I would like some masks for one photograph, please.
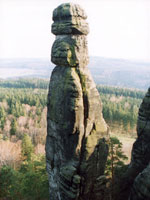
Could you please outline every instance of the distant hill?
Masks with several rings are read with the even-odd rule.
[[[136,62],[127,60],[119,59],[114,59],[98,57],[91,57],[90,59],[89,68],[96,83],[97,84],[109,85],[114,86],[129,88],[146,89],[150,86],[150,63],[140,62]],[[0,60],[0,78],[7,78],[11,79],[23,77],[26,78],[36,77],[37,78],[49,78],[51,73],[54,66],[50,61],[49,59],[11,59],[7,60],[3,59],[4,60]]]
[[[0,78],[12,78],[10,79],[23,77],[25,78],[29,77],[49,78],[52,70],[54,67],[54,65],[47,59],[12,59],[6,60],[2,59],[4,60],[0,60]]]

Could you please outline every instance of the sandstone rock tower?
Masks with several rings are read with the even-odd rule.
[[[52,73],[50,82],[48,98],[48,102],[47,123],[48,121],[46,148],[47,168],[49,177],[50,193],[50,200],[73,200],[77,199],[96,200],[101,198],[100,185],[101,176],[104,172],[105,164],[107,157],[108,148],[106,142],[109,136],[108,129],[102,115],[102,107],[99,95],[89,71],[87,67],[88,61],[88,52],[86,36],[89,31],[88,25],[86,21],[87,16],[79,5],[68,3],[61,5],[54,10],[53,15],[52,33],[57,36],[52,48],[51,60],[56,66]]]
[[[137,125],[137,136],[138,136],[134,144],[133,143],[131,162],[125,175],[125,180],[123,181],[124,189],[124,194],[122,194],[122,198],[120,195],[120,200],[128,199],[129,200],[150,200],[150,87],[144,98],[139,110]]]
[[[136,141],[133,146],[132,153],[132,158],[130,166],[129,171],[134,171],[134,173],[132,174],[133,184],[131,191],[130,198],[128,199],[137,200],[149,200],[150,198],[150,87],[148,91],[146,94],[140,107],[139,112],[137,126],[137,131],[138,137]]]

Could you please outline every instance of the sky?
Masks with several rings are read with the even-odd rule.
[[[90,32],[88,36],[89,56],[98,56],[112,58],[120,58],[141,61],[150,62],[150,0],[72,0],[68,1],[60,0],[0,0],[0,58],[50,58],[51,47],[56,37],[51,33],[52,15],[53,10],[62,3],[70,2],[79,3],[86,12],[88,16],[87,22],[88,21],[90,28]]]

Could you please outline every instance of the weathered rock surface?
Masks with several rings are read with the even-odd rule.
[[[83,10],[77,5],[66,3],[68,4],[63,4],[54,10],[53,15],[54,22],[52,26],[52,32],[57,35],[52,50],[51,61],[57,65],[52,72],[49,89],[48,102],[47,123],[48,121],[46,147],[47,169],[49,177],[50,193],[50,200],[73,200],[78,199],[95,200],[102,199],[102,195],[100,190],[98,190],[98,186],[102,184],[102,175],[103,175],[108,152],[107,141],[109,137],[108,128],[103,118],[101,101],[96,86],[86,65],[88,64],[88,51],[86,37],[89,29],[86,21],[86,16]]]
[[[150,89],[149,89],[144,98],[139,110],[137,126],[137,134],[138,136],[133,146],[132,153],[131,163],[130,163],[129,167],[125,176],[124,185],[124,191],[123,196],[125,197],[121,197],[121,200],[126,199],[133,200],[150,200]]]
[[[133,186],[131,190],[131,192],[129,200],[149,200],[150,198],[150,163],[141,173],[140,172],[136,178],[135,178]]]
[[[52,33],[56,35],[74,34],[75,35],[79,34],[80,35],[87,35],[89,32],[89,28],[87,22],[85,21],[87,17],[83,9],[78,5],[69,4],[65,3],[67,4],[63,4],[56,8],[53,12],[53,18],[54,22],[52,25]]]

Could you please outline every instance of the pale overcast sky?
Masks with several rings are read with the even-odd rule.
[[[90,28],[90,34],[88,35],[89,53],[90,55],[113,58],[119,58],[137,60],[150,61],[150,0],[72,0],[68,1],[80,4],[86,12],[88,16],[88,20]],[[62,0],[0,0],[0,58],[49,58],[52,44],[54,41],[54,37],[51,33],[52,15],[52,10],[62,3],[69,2]]]

